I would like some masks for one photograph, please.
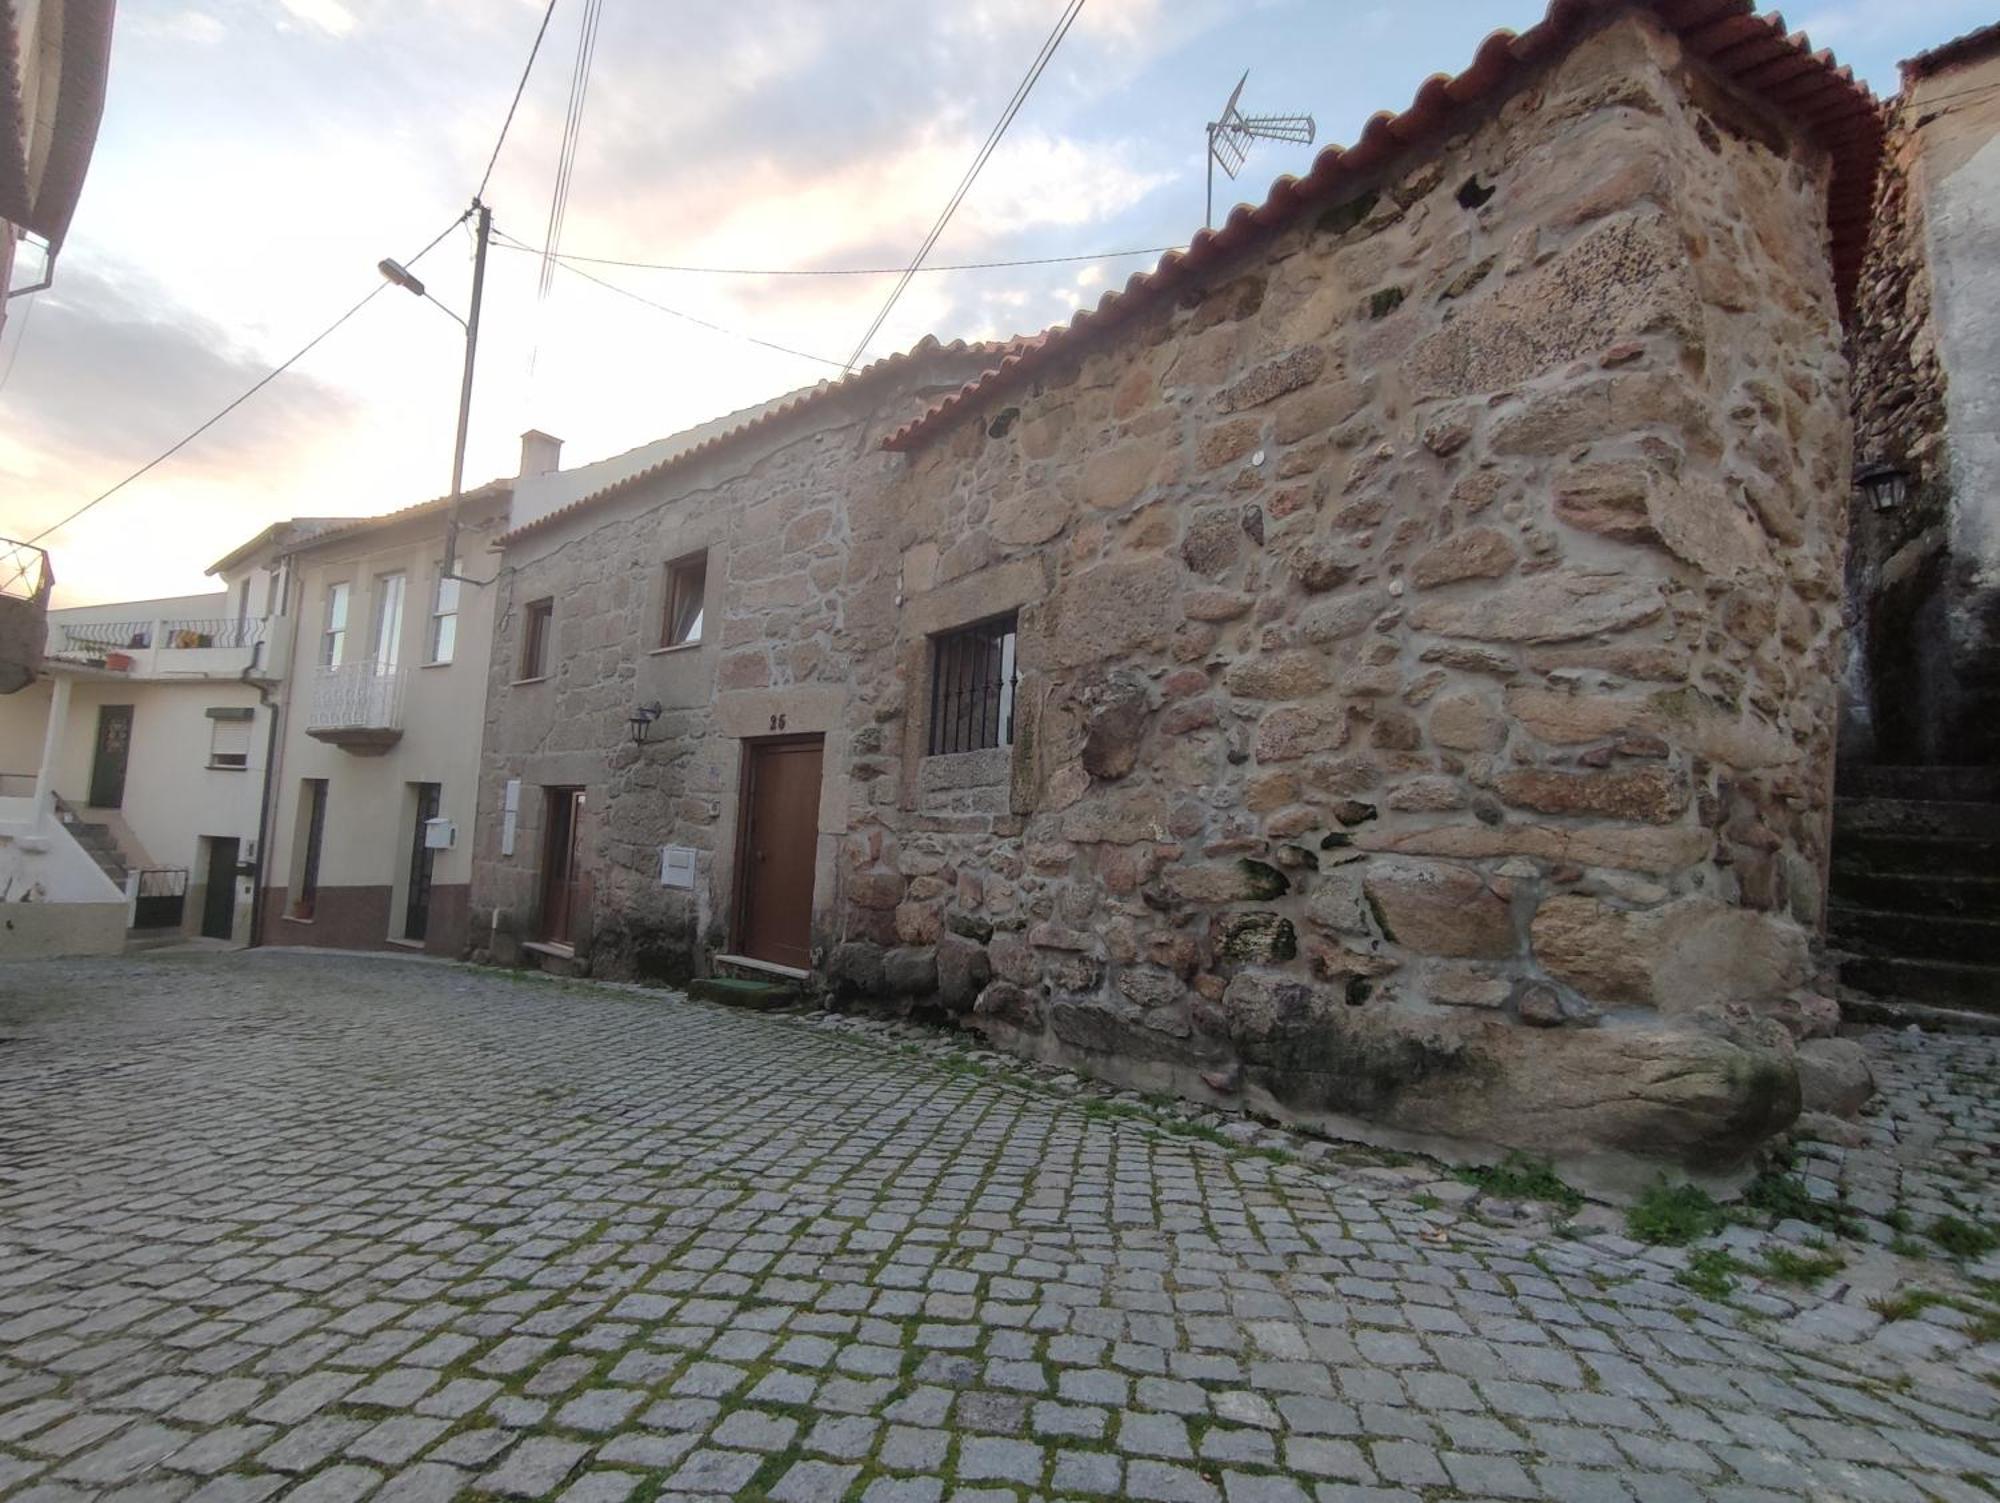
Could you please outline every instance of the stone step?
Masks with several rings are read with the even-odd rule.
[[[1836,903],[1828,907],[1828,940],[1835,948],[1865,955],[1962,962],[2000,966],[2000,921],[1932,913],[1913,913],[1849,907]]]
[[[1841,771],[1837,777],[1838,792],[1844,797],[1930,801],[2000,803],[2000,766],[1917,766],[1868,767]]]
[[[2000,803],[1960,802],[1929,800],[1836,798],[1834,823],[1836,842],[1849,833],[1874,833],[1942,836],[1959,838],[2000,839]]]
[[[1878,832],[1842,831],[1835,842],[1832,855],[1835,880],[1849,871],[1972,878],[2000,873],[2000,839],[1963,838]]]
[[[686,991],[692,997],[750,1010],[767,1011],[782,1009],[801,1001],[801,992],[797,986],[779,981],[746,979],[734,977],[697,978],[687,984]]]
[[[2000,919],[2000,862],[1990,860],[1966,876],[1967,867],[1942,868],[1934,861],[1919,861],[1909,870],[1883,871],[1864,863],[1846,864],[1836,861],[1830,883],[1831,900],[1836,907],[1928,916]],[[1926,848],[1935,856],[1935,847],[1945,842],[1926,842]]]
[[[1960,1009],[2000,1015],[2000,965],[1980,965],[1930,960],[1856,955],[1841,960],[1839,974],[1842,984],[1878,998],[1900,1001],[1935,1008]]]

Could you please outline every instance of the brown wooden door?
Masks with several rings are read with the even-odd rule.
[[[580,872],[578,853],[585,802],[584,789],[555,787],[546,789],[546,825],[543,851],[541,939],[549,944],[573,946],[576,926]]]
[[[744,956],[802,969],[810,967],[810,935],[822,763],[823,739],[750,743],[745,774],[741,852],[739,947]]]

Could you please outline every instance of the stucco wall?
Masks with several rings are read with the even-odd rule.
[[[32,799],[0,797],[0,961],[64,956],[121,953],[125,940],[127,908],[126,899],[60,825],[34,820]]]
[[[424,947],[434,953],[460,954],[466,946],[464,890],[470,879],[470,835],[476,820],[478,744],[493,619],[493,587],[462,586],[455,652],[450,664],[427,664],[433,572],[442,559],[444,519],[435,515],[398,525],[369,527],[325,542],[296,556],[296,588],[287,630],[280,634],[287,663],[281,761],[263,880],[267,887],[263,943],[277,945],[383,946],[403,935],[415,804],[412,784],[440,784],[440,813],[459,829],[457,847],[435,853],[431,914]],[[346,662],[366,661],[374,651],[374,603],[377,580],[400,570],[407,579],[399,659],[404,677],[401,739],[380,755],[365,755],[314,739],[306,730],[330,584],[344,581],[351,586]],[[300,793],[304,780],[324,777],[330,786],[318,878],[325,908],[311,923],[290,916],[285,898],[301,859]],[[476,578],[490,578],[494,564],[485,547],[499,513],[491,504],[467,518],[480,529],[463,534],[461,572]]]

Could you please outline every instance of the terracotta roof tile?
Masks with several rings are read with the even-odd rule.
[[[919,361],[938,356],[969,354],[996,354],[1011,359],[1009,352],[1035,347],[1047,336],[1039,334],[1009,340],[943,343],[928,335],[909,350],[893,354],[834,380],[824,381],[788,399],[749,410],[755,414],[737,425],[723,429],[640,470],[628,474],[500,536],[495,544],[502,547],[596,506],[683,465],[708,456],[750,434],[859,385],[902,372]]]
[[[2000,21],[1976,29],[1905,60],[1898,66],[1905,79],[1928,76],[1942,68],[2000,48]]]
[[[1482,42],[1469,66],[1456,76],[1434,75],[1423,83],[1406,111],[1373,115],[1351,147],[1331,146],[1320,152],[1305,177],[1279,176],[1260,205],[1238,204],[1219,229],[1197,231],[1184,251],[1168,252],[1153,270],[1136,274],[1125,284],[947,397],[888,437],[884,446],[895,451],[911,447],[966,405],[1017,384],[1102,330],[1114,327],[1150,307],[1192,277],[1293,219],[1305,205],[1362,187],[1367,176],[1414,145],[1442,139],[1459,113],[1506,87],[1520,71],[1577,40],[1585,21],[1610,11],[1618,0],[1552,0],[1542,21],[1524,32],[1496,31]],[[1754,0],[1635,0],[1679,36],[1688,51],[1792,118],[1829,152],[1834,162],[1829,204],[1834,278],[1843,312],[1849,308],[1861,265],[1884,129],[1882,109],[1868,88],[1824,50],[1814,51],[1803,33],[1788,33],[1781,16],[1756,14]]]

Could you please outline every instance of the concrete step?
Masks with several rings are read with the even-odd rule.
[[[1832,904],[1837,907],[1929,916],[2000,919],[2000,862],[1982,863],[1983,874],[1962,875],[1965,866],[1940,871],[1935,860],[1918,863],[1914,869],[1884,871],[1859,863],[1844,865],[1836,860],[1829,885]],[[1946,842],[1925,842],[1933,856],[1935,847]]]
[[[2000,873],[2000,839],[1963,838],[1861,831],[1841,831],[1833,846],[1833,868],[1836,883],[1846,873],[1857,871],[1885,874],[1932,875],[1973,879]]]
[[[2000,803],[1904,799],[1836,798],[1834,822],[1836,843],[1847,834],[1870,833],[1941,836],[1955,838],[2000,839]]]
[[[1977,766],[1920,765],[1870,767],[1839,771],[1836,788],[1841,796],[1871,799],[2000,803],[2000,766]]]
[[[1979,965],[1942,961],[1855,955],[1841,960],[1838,973],[1842,984],[1876,998],[1905,1002],[1933,1008],[1957,1009],[2000,1015],[2000,965]]]
[[[780,1010],[801,1001],[801,991],[796,985],[773,980],[753,980],[734,977],[697,978],[687,984],[686,991],[692,997],[756,1011]]]
[[[1937,913],[1911,913],[1830,905],[1828,909],[1828,942],[1838,949],[1864,955],[1960,962],[2000,967],[2000,920],[1958,917]]]

